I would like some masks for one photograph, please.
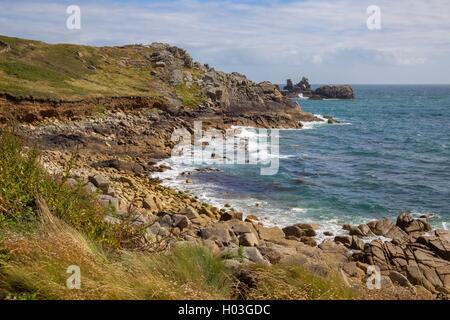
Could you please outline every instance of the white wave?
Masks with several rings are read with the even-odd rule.
[[[348,231],[342,229],[342,218],[338,219],[321,216],[313,217],[307,215],[309,209],[300,207],[294,207],[289,210],[275,207],[266,201],[250,197],[236,199],[236,198],[231,199],[220,195],[225,194],[219,191],[220,186],[213,183],[206,183],[203,181],[197,184],[194,178],[193,183],[187,184],[184,177],[180,176],[182,172],[190,171],[194,171],[195,167],[189,167],[172,165],[170,169],[162,173],[154,173],[154,177],[162,178],[162,184],[169,187],[186,192],[196,197],[201,201],[208,203],[219,208],[223,208],[227,204],[236,210],[244,212],[246,214],[255,214],[266,227],[274,226],[283,227],[297,223],[305,223],[318,224],[316,239],[319,243],[326,239],[332,239],[338,235],[348,235]],[[375,239],[383,241],[390,241],[390,239],[380,236],[361,238],[365,242],[370,242]],[[369,222],[371,219],[362,219],[353,221],[350,219],[345,223],[352,223],[356,225]],[[162,161],[157,164],[171,165],[170,161]],[[331,232],[331,236],[324,235],[324,232]],[[448,226],[443,223],[444,230]]]
[[[321,120],[322,121],[302,121],[302,126],[301,130],[309,130],[321,125],[327,124],[327,119],[326,119],[320,114],[314,114],[315,117]]]
[[[227,129],[227,133],[232,134],[234,134],[235,137],[240,138],[248,138],[248,139],[261,137],[265,137],[270,133],[270,129],[262,129],[253,127],[245,126],[231,126],[230,129]]]
[[[313,129],[317,127],[328,123],[324,122],[318,121],[312,121],[310,122],[302,122],[302,130],[308,130]]]
[[[305,213],[307,210],[305,208],[293,207],[295,208],[291,208],[291,211],[299,213]]]

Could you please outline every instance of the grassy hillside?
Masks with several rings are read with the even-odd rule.
[[[134,46],[114,47],[98,47],[63,44],[50,45],[43,42],[0,36],[0,41],[7,44],[9,48],[5,50],[0,47],[0,93],[6,93],[19,97],[28,97],[72,100],[90,97],[121,96],[133,96],[160,97],[178,93],[178,97],[182,100],[195,98],[196,93],[194,87],[188,91],[178,89],[168,84],[166,80],[168,71],[166,68],[157,68],[151,60],[152,54],[156,51],[155,47]],[[195,76],[201,77],[201,70],[193,68],[184,68]]]

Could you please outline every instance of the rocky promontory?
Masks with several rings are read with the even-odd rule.
[[[267,81],[259,83],[249,80],[246,76],[236,72],[228,73],[216,70],[208,65],[195,62],[184,49],[160,43],[127,45],[119,47],[91,47],[71,45],[52,45],[41,42],[0,36],[1,48],[7,48],[0,57],[0,105],[0,122],[6,123],[12,120],[35,122],[49,118],[70,119],[77,119],[107,110],[116,110],[157,109],[159,113],[167,114],[167,118],[182,117],[190,120],[203,118],[206,122],[220,122],[225,125],[244,125],[262,127],[281,127],[298,128],[302,126],[301,121],[319,120],[310,113],[304,112],[283,95],[277,86]],[[21,65],[26,72],[16,72],[9,66]],[[49,81],[48,74],[53,75]]]

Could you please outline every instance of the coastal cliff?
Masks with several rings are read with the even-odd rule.
[[[270,127],[301,127],[301,121],[317,120],[312,114],[304,112],[282,95],[276,86],[269,82],[255,83],[239,73],[225,73],[194,61],[185,50],[165,44],[156,43],[149,45],[131,45],[119,47],[93,47],[69,45],[50,45],[41,42],[4,37],[0,38],[8,49],[0,53],[0,91],[3,95],[0,118],[4,123],[7,117],[29,122],[39,121],[47,117],[74,118],[91,114],[101,108],[119,108],[126,110],[145,108],[155,108],[172,116],[185,116],[191,118],[203,117],[220,118],[229,123]]]
[[[299,223],[288,226],[266,226],[256,217],[227,206],[220,208],[201,202],[193,195],[162,186],[157,179],[149,178],[152,173],[171,170],[158,161],[169,156],[174,145],[170,135],[177,127],[192,130],[193,122],[201,119],[205,129],[211,127],[224,131],[234,125],[268,128],[301,128],[302,122],[320,120],[293,104],[270,82],[254,83],[239,73],[224,73],[194,61],[183,49],[163,44],[97,48],[71,45],[52,45],[14,38],[0,37],[9,49],[0,53],[0,119],[2,124],[1,165],[0,175],[6,186],[0,193],[0,228],[7,237],[0,237],[1,249],[9,256],[0,265],[11,266],[0,270],[0,297],[15,297],[25,294],[38,294],[37,298],[169,298],[310,299],[393,298],[424,299],[447,298],[450,291],[450,237],[447,231],[432,231],[426,216],[417,219],[403,213],[395,223],[386,219],[357,226],[344,225],[342,235],[320,230],[318,225]],[[52,252],[52,258],[61,264],[78,262],[93,271],[92,282],[80,293],[68,293],[60,288],[51,267],[38,275],[32,272],[36,266],[48,265],[46,251]],[[379,266],[383,291],[370,291],[366,286],[368,266]],[[111,271],[119,289],[109,284],[106,291],[98,293],[96,285],[110,281],[101,270],[104,265]],[[84,236],[107,252],[101,258],[83,242],[75,242]],[[38,230],[37,234],[22,233],[10,226],[19,224]],[[122,289],[121,278],[139,288],[138,293]],[[64,240],[78,250],[69,259]],[[189,184],[191,171],[181,173]],[[40,149],[38,158],[32,150],[36,145]],[[326,239],[318,242],[319,231]],[[20,278],[23,286],[13,285]],[[336,94],[324,89],[323,94]],[[148,280],[146,273],[156,277]],[[148,297],[141,292],[153,292]]]

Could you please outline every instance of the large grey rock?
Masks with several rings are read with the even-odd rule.
[[[334,241],[337,243],[341,243],[345,245],[346,247],[350,247],[352,244],[352,236],[344,235],[339,235],[334,238]]]
[[[167,229],[163,227],[157,222],[155,222],[155,223],[146,229],[146,231],[149,235],[154,236],[159,236],[166,237],[170,235],[170,233]]]
[[[247,233],[253,233],[257,236],[257,233],[252,224],[250,223],[239,220],[234,220],[234,219],[226,222],[226,223],[236,235],[239,235]]]
[[[431,226],[425,218],[415,219],[414,220],[410,213],[402,213],[397,219],[396,225],[408,234],[414,236],[419,236],[423,234],[432,230]]]
[[[271,264],[275,264],[279,262],[281,259],[284,247],[283,247],[276,245],[274,245],[279,247],[275,247],[259,246],[258,249],[264,258],[270,262]],[[294,252],[290,253],[291,254],[295,254],[295,250]]]
[[[111,224],[120,224],[121,222],[121,220],[115,217],[108,215],[106,217],[105,215],[104,221]]]
[[[239,238],[239,244],[243,246],[250,246],[248,247],[258,246],[259,244],[259,242],[257,238],[254,233],[243,233]]]
[[[97,175],[89,177],[89,182],[90,182],[105,193],[108,191],[109,187],[109,181],[103,176],[99,174],[97,174]]]
[[[178,228],[181,230],[185,229],[190,227],[192,223],[191,222],[185,215],[174,215],[173,218],[173,226]]]
[[[195,219],[200,217],[199,212],[198,214],[197,210],[190,206],[188,206],[179,213],[183,215],[184,215],[189,219]]]
[[[156,197],[152,196],[148,196],[144,198],[142,204],[143,208],[150,210],[153,212],[157,212],[157,211],[161,210],[161,208],[158,204]]]
[[[259,235],[260,239],[265,240],[263,241],[276,242],[280,240],[280,239],[284,239],[285,235],[283,231],[283,230],[278,227],[265,227],[259,226],[257,230]]]
[[[160,225],[164,227],[170,228],[174,226],[174,220],[170,214],[164,214],[159,221]]]
[[[399,285],[403,287],[411,288],[413,287],[412,285],[405,276],[400,273],[396,271],[390,271],[389,273],[389,277],[393,283]]]
[[[97,192],[97,188],[93,183],[89,182],[84,186],[84,190],[88,193],[95,193]]]
[[[306,235],[304,230],[303,230],[296,226],[289,226],[282,229],[286,237],[292,237],[301,238],[301,237]]]
[[[264,258],[256,247],[245,247],[243,250],[243,256],[249,260],[255,263],[265,265],[270,265],[270,262]]]
[[[397,226],[389,219],[385,218],[385,219],[378,220],[367,223],[367,225],[375,235],[387,237],[397,241],[401,243],[409,241],[408,234]]]
[[[206,239],[214,240],[225,246],[227,246],[231,243],[232,239],[231,235],[230,234],[230,230],[226,228],[215,226],[212,227],[204,228],[200,230],[200,234],[201,238]]]
[[[173,70],[172,71],[170,77],[170,81],[172,85],[177,85],[182,83],[183,81],[183,73],[181,70],[177,69]]]
[[[423,244],[430,248],[434,252],[444,260],[450,261],[450,231],[446,230],[435,230],[434,234],[429,236],[422,236],[417,239],[417,243]]]
[[[221,213],[220,220],[223,221],[228,221],[233,219],[242,220],[243,220],[243,214],[244,213],[232,210],[231,210],[229,211],[228,211]]]
[[[108,195],[100,195],[99,198],[99,200],[103,205],[112,207],[114,210],[118,212],[120,210],[119,205],[119,201],[118,199]]]

